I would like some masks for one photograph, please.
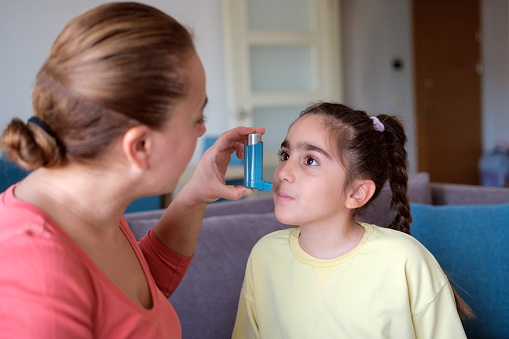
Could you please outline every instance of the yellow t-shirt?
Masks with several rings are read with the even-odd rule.
[[[453,294],[447,278],[433,256],[414,238],[398,231],[361,223],[366,231],[360,243],[349,253],[335,259],[317,259],[306,253],[298,243],[299,229],[295,228],[274,232],[261,239],[254,247],[248,261],[234,330],[232,338],[321,338],[466,338],[456,308]]]

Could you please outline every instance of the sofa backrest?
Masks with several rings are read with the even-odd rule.
[[[182,325],[183,339],[199,338],[230,338],[234,323],[247,259],[254,244],[263,236],[274,231],[289,227],[279,223],[275,218],[272,196],[256,199],[245,199],[233,202],[221,202],[208,205],[196,248],[195,257],[183,280],[170,299],[178,314]],[[424,172],[409,177],[409,197],[412,202],[428,204],[433,203],[432,197],[436,196],[433,192],[435,186],[429,183],[429,176]],[[163,210],[135,213],[126,215],[129,224],[137,239],[144,235],[155,224],[162,214]],[[390,199],[388,188],[385,189],[364,216],[364,220],[384,226],[391,220],[387,212]],[[448,184],[440,184],[441,197],[447,197],[449,202],[454,198],[448,194]],[[485,187],[475,187],[481,190]]]
[[[468,185],[441,183],[430,183],[433,203],[435,205],[467,205],[490,204],[496,204],[509,202],[509,188],[493,187]]]

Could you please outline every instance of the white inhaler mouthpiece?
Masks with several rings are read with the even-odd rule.
[[[248,134],[248,143],[244,147],[244,186],[248,188],[257,189],[261,191],[272,191],[272,183],[262,179],[263,165],[263,144],[261,134]]]

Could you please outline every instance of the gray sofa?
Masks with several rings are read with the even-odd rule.
[[[482,337],[509,337],[509,328],[506,321],[509,317],[509,297],[507,284],[509,268],[508,247],[509,234],[504,225],[509,225],[509,189],[462,185],[430,183],[427,173],[418,173],[410,177],[408,191],[412,206],[419,215],[416,225],[421,224],[415,230],[421,237],[415,236],[433,253],[444,269],[454,276],[454,281],[460,286],[455,288],[474,309],[478,316],[477,320],[463,323],[469,338]],[[219,202],[208,205],[192,264],[182,282],[170,299],[180,318],[184,339],[199,338],[230,338],[233,326],[246,263],[251,249],[258,239],[271,232],[288,227],[279,223],[273,215],[274,207],[271,196],[232,202]],[[152,227],[161,215],[163,210],[133,213],[125,215],[135,236],[139,239]],[[368,211],[362,216],[361,220],[385,226],[390,222],[388,213],[389,195],[386,187]],[[471,241],[465,241],[467,248],[459,248],[443,242],[449,238],[441,234],[451,234],[453,243],[471,235],[455,231],[455,226],[464,227],[465,221],[461,217],[468,218],[467,223],[474,219],[473,241],[478,241],[476,232],[484,227],[484,234],[493,234],[496,239],[479,240],[479,246],[471,246]],[[480,247],[482,252],[475,255],[486,262],[472,261],[471,267],[468,254],[473,247]],[[473,272],[479,272],[486,281],[470,281]],[[454,216],[454,222],[436,220],[437,215],[447,219]],[[490,225],[497,224],[495,231],[486,226],[485,221]],[[466,272],[457,272],[466,269],[455,264],[467,264]],[[483,265],[484,271],[480,271],[473,265]],[[482,215],[482,221],[476,221],[475,215]],[[490,220],[491,216],[486,217],[486,213],[493,214],[494,222]],[[478,213],[475,207],[487,212]],[[498,306],[493,309],[493,304],[498,302]],[[442,247],[434,248],[439,242]],[[452,228],[447,228],[449,224],[454,224]],[[480,285],[482,290],[475,292]],[[500,209],[491,211],[495,206]],[[472,211],[474,217],[468,215]],[[432,238],[438,235],[440,239]]]

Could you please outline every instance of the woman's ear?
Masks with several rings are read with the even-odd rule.
[[[345,202],[345,207],[350,208],[348,209],[353,209],[361,207],[367,203],[371,198],[375,192],[376,186],[372,180],[357,180],[354,184]]]
[[[152,145],[151,138],[150,140],[151,131],[146,125],[138,125],[127,130],[122,137],[122,147],[125,156],[129,163],[139,169],[144,170],[149,168],[149,162]]]

